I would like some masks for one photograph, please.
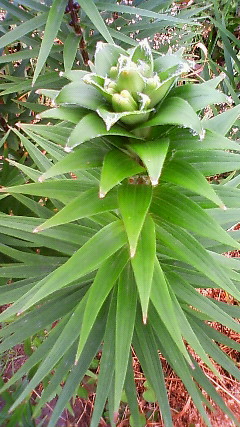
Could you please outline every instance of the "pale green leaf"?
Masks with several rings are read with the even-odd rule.
[[[55,39],[60,28],[66,5],[65,0],[54,0],[49,12],[44,32],[44,34],[40,50],[36,67],[34,74],[33,80],[33,84],[35,83],[45,63],[50,52]]]
[[[153,276],[156,251],[156,245],[155,226],[153,221],[151,217],[147,216],[144,223],[138,242],[137,249],[135,254],[131,261],[138,290],[142,309],[143,317],[143,322],[146,323],[147,319],[148,308],[152,284],[152,280]]]
[[[118,199],[119,207],[127,234],[130,248],[130,253],[131,257],[134,257],[139,237],[151,202],[152,194],[152,190],[151,186],[143,184],[129,184],[125,185],[121,185],[118,190]]]
[[[118,285],[116,319],[115,363],[115,373],[114,396],[114,413],[118,412],[122,392],[126,376],[129,359],[129,355],[131,347],[132,337],[134,328],[137,302],[137,290],[132,270],[129,263],[122,272],[119,278]]]
[[[68,140],[65,150],[68,151],[84,142],[101,136],[108,135],[119,135],[123,137],[133,137],[133,135],[122,127],[118,125],[114,125],[111,129],[107,130],[104,121],[95,113],[90,113],[81,119],[72,132]]]
[[[103,164],[100,181],[100,189],[99,193],[101,198],[105,196],[109,190],[118,184],[124,179],[135,175],[140,173],[144,171],[144,168],[137,163],[133,158],[121,151],[117,149],[113,149],[107,153],[104,159]]]
[[[149,175],[150,180],[153,186],[157,185],[168,150],[169,144],[169,138],[160,138],[162,139],[151,141],[139,142],[135,142],[129,145],[128,148],[137,154],[141,159],[145,165]]]

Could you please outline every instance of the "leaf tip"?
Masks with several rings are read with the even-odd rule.
[[[136,247],[131,247],[130,245],[130,257],[133,258],[134,258],[136,251]]]
[[[42,230],[41,229],[40,227],[36,227],[33,231],[33,233],[37,233]]]
[[[158,179],[157,179],[150,177],[149,176],[152,186],[154,186],[154,187],[158,185]]]
[[[225,206],[224,204],[219,207],[225,211],[227,210],[226,204]]]
[[[65,146],[64,149],[65,152],[70,153],[72,150],[72,148],[67,146]]]
[[[147,314],[145,313],[143,313],[143,324],[146,325],[147,323]]]
[[[45,179],[44,175],[41,175],[38,179],[38,180],[41,184]]]
[[[0,190],[0,192],[6,192],[6,187],[1,187]]]
[[[101,199],[105,197],[106,194],[107,193],[101,190],[99,192],[99,198]]]

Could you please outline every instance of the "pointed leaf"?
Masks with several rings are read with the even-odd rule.
[[[93,87],[87,84],[80,80],[79,82],[75,81],[63,87],[63,88],[58,95],[55,100],[56,104],[67,104],[78,105],[87,109],[94,110],[94,111],[103,104],[105,103],[105,101],[101,94]]]
[[[240,104],[238,105],[237,105],[233,108],[231,108],[224,112],[208,120],[202,121],[202,123],[205,129],[208,129],[216,132],[222,135],[226,135],[240,115]]]
[[[215,192],[213,188],[207,181],[205,177],[194,167],[186,162],[182,160],[177,160],[173,159],[163,168],[162,175],[162,180],[173,183],[182,187],[188,189],[209,199],[219,206],[224,208],[224,204],[219,197]]]
[[[116,65],[118,59],[121,54],[127,56],[128,56],[127,52],[119,46],[114,44],[108,44],[100,42],[99,43],[98,41],[97,46],[95,53],[95,62],[94,60],[96,74],[97,74],[105,78],[108,74],[111,67]]]
[[[199,134],[202,139],[204,135],[202,126],[200,120],[195,112],[188,102],[178,97],[171,97],[164,100],[159,109],[152,119],[142,124],[139,128],[169,124],[176,125],[184,127],[188,127]]]
[[[41,182],[49,178],[59,175],[71,172],[75,172],[82,169],[86,170],[90,168],[94,168],[100,166],[102,163],[105,151],[105,147],[91,144],[91,146],[82,144],[78,149],[77,148],[74,152],[67,155],[61,160],[45,172],[39,179]]]
[[[65,72],[69,71],[72,67],[76,56],[77,51],[80,41],[80,36],[73,32],[74,33],[69,33],[64,43],[63,55]]]
[[[151,300],[162,321],[167,329],[178,348],[178,349],[183,355],[189,364],[191,365],[191,361],[183,341],[181,332],[179,326],[177,317],[175,312],[173,303],[168,286],[167,280],[156,257],[155,261],[151,292]]]
[[[143,317],[143,322],[146,323],[147,321],[147,317],[149,300],[151,291],[154,266],[156,251],[156,245],[155,226],[153,221],[151,217],[147,216],[140,235],[138,242],[137,249],[135,255],[131,260],[132,265],[137,286],[142,309]]]
[[[35,83],[46,61],[58,32],[60,28],[66,5],[65,0],[54,0],[52,5],[48,14],[47,22],[45,27],[44,34],[40,50],[36,67],[34,74],[33,80],[33,84]]]
[[[123,128],[118,125],[114,125],[110,130],[107,130],[104,121],[95,113],[90,113],[81,119],[72,132],[68,140],[67,146],[65,148],[66,151],[71,151],[71,149],[81,144],[86,141],[102,136],[107,135],[119,135],[125,137],[132,137],[133,135],[129,132]]]
[[[128,255],[126,250],[123,250],[113,256],[109,257],[100,267],[92,285],[89,291],[88,296],[86,307],[84,312],[83,323],[77,354],[77,359],[78,359],[83,349],[92,328],[99,312],[101,308],[119,276],[122,270],[126,264],[128,260]]]
[[[191,105],[194,111],[198,111],[208,106],[213,104],[226,103],[227,99],[226,95],[215,89],[205,85],[205,83],[197,84],[188,83],[171,90],[171,96],[181,97]]]
[[[69,203],[61,210],[38,227],[34,231],[41,231],[51,227],[71,222],[81,218],[88,217],[103,212],[113,210],[117,208],[117,201],[116,194],[109,194],[103,199],[99,199],[98,194],[98,188],[93,188],[81,194]]]
[[[224,244],[229,245],[235,248],[240,247],[238,243],[224,230],[222,228],[217,221],[208,214],[208,210],[202,208],[189,197],[187,197],[183,194],[179,194],[179,192],[172,188],[161,186],[155,190],[153,200],[151,206],[151,211],[161,219],[162,218],[166,221],[180,226],[198,234],[223,243]]]
[[[105,39],[108,43],[113,43],[113,42],[112,38],[104,21],[100,14],[98,9],[93,0],[79,0],[79,3],[81,7],[84,11],[90,20],[93,25],[94,23],[94,25],[100,33]]]
[[[162,367],[158,353],[158,349],[152,328],[148,325],[143,325],[141,321],[140,313],[138,313],[138,320],[136,323],[136,328],[133,341],[134,348],[136,352],[140,362],[148,381],[154,390],[156,394],[157,399],[160,405],[160,409],[162,418],[164,422],[165,427],[173,427],[173,425],[167,392]]]
[[[108,152],[105,156],[102,169],[100,183],[100,190],[99,194],[101,198],[105,196],[109,190],[118,184],[124,179],[133,176],[142,172],[144,172],[144,168],[141,166],[131,157],[117,149],[115,149]]]
[[[39,115],[40,118],[51,118],[59,120],[68,121],[73,122],[71,123],[77,124],[83,117],[86,113],[86,110],[80,107],[79,108],[75,107],[74,108],[63,106],[58,106],[60,107],[48,109],[41,113]]]
[[[151,201],[152,195],[152,190],[151,186],[142,184],[127,184],[119,187],[118,192],[118,199],[120,212],[122,216],[125,228],[127,233],[130,249],[130,254],[132,258],[135,254],[138,241]]]
[[[166,246],[170,247],[172,251],[176,254],[178,259],[192,266],[212,280],[215,283],[223,289],[233,295],[238,299],[239,292],[221,266],[214,259],[211,255],[196,239],[183,229],[181,229],[172,225],[170,226],[161,221],[161,226],[157,225],[156,229],[158,239],[163,242]]]
[[[119,279],[118,284],[116,319],[115,365],[115,378],[114,401],[114,413],[118,412],[122,392],[128,365],[130,349],[135,321],[137,298],[137,290],[131,266],[128,264],[122,272]]]
[[[157,185],[168,150],[169,144],[169,138],[162,138],[162,139],[151,141],[147,141],[142,143],[140,142],[133,143],[128,146],[130,150],[134,151],[141,159],[145,165],[149,175],[150,180],[153,186]]]

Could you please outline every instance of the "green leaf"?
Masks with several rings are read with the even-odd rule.
[[[79,108],[74,107],[74,108],[62,106],[59,106],[59,107],[46,110],[45,111],[40,113],[39,116],[41,119],[48,118],[56,119],[58,120],[69,121],[72,123],[77,124],[83,117],[86,113],[86,112],[83,108],[79,107]]]
[[[129,145],[128,148],[139,156],[145,165],[149,175],[150,180],[153,186],[157,185],[168,150],[169,144],[169,138],[160,138],[162,139],[151,141],[146,141],[142,143],[135,142]]]
[[[117,201],[116,194],[109,194],[103,199],[99,199],[98,194],[98,188],[93,188],[83,193],[79,196],[75,198],[69,203],[61,210],[52,217],[50,218],[41,225],[35,229],[35,232],[44,230],[48,228],[67,223],[74,221],[78,219],[95,215],[102,212],[109,211],[113,210],[117,208]]]
[[[200,120],[195,112],[189,103],[181,98],[177,97],[170,97],[163,102],[153,118],[147,121],[138,127],[141,128],[168,124],[181,126],[184,127],[188,127],[200,135],[200,139],[204,137],[203,129]]]
[[[174,159],[169,162],[166,165],[163,169],[161,177],[163,181],[170,182],[192,191],[203,196],[212,201],[217,205],[223,208],[225,208],[224,204],[219,197],[215,192],[213,188],[207,181],[203,175],[194,167],[186,162],[182,160],[176,160]]]
[[[175,293],[178,298],[209,316],[209,318],[220,323],[224,325],[228,328],[236,331],[239,330],[239,324],[230,316],[222,309],[215,304],[214,300],[205,297],[179,275],[173,272],[167,272],[166,274],[170,283],[171,287]]]
[[[166,388],[163,371],[158,352],[158,348],[156,342],[152,329],[150,325],[143,325],[141,319],[140,313],[138,311],[138,316],[135,328],[135,332],[133,340],[133,344],[141,365],[146,376],[148,381],[154,390],[156,394],[157,399],[160,405],[161,415],[166,427],[173,427],[173,425]]]
[[[91,21],[100,33],[105,39],[108,43],[113,43],[112,37],[111,36],[105,23],[100,14],[98,9],[93,0],[79,0],[79,3],[81,7],[87,15]]]
[[[19,300],[0,316],[7,317],[9,312],[22,312],[43,298],[60,289],[77,279],[93,271],[100,266],[103,261],[116,252],[126,243],[125,233],[121,221],[114,221],[114,222],[104,227],[90,239],[78,250],[74,254],[67,262],[58,268],[52,273],[42,280],[31,290],[21,298]]]
[[[88,297],[86,307],[84,312],[83,323],[81,334],[76,357],[78,359],[82,351],[87,340],[91,330],[96,320],[98,314],[101,308],[128,260],[128,255],[126,250],[123,250],[118,253],[110,257],[102,264],[97,273],[93,283],[90,288],[88,293]]]
[[[112,66],[115,66],[120,55],[128,56],[127,52],[119,46],[114,44],[107,44],[105,43],[99,42],[98,41],[97,46],[95,53],[95,62],[94,60],[96,74],[101,76],[105,78],[108,74]]]
[[[104,160],[101,174],[99,195],[102,199],[106,195],[108,191],[118,184],[124,179],[135,175],[140,173],[144,171],[144,168],[137,163],[133,158],[121,151],[117,149],[115,149],[108,152],[105,157]]]
[[[85,170],[96,167],[101,166],[106,149],[102,144],[93,144],[89,145],[83,144],[77,149],[73,152],[67,155],[61,160],[45,172],[39,179],[40,183],[46,179],[59,175],[71,172],[75,172],[82,169]]]
[[[221,267],[214,259],[211,255],[196,239],[183,229],[172,225],[170,226],[161,222],[161,226],[157,225],[156,229],[158,239],[164,243],[168,247],[176,254],[178,259],[192,266],[209,278],[220,287],[228,292],[238,299],[239,292],[223,269]]]
[[[111,129],[112,126],[117,122],[122,119],[126,118],[123,122],[132,126],[136,123],[141,122],[147,119],[149,115],[149,113],[154,110],[152,109],[145,110],[143,111],[137,111],[139,110],[127,112],[129,111],[121,112],[112,112],[108,110],[105,106],[100,106],[96,111],[99,116],[104,120],[106,127],[107,130]]]
[[[96,395],[93,410],[90,427],[98,427],[100,419],[102,415],[107,397],[110,391],[111,386],[114,373],[114,367],[115,345],[115,329],[113,325],[116,320],[116,293],[113,293],[112,298],[109,309],[107,322],[104,337],[104,344],[101,357],[100,366],[100,371],[98,377]]]
[[[118,285],[116,320],[115,362],[115,377],[114,400],[114,413],[118,412],[122,392],[125,380],[128,364],[133,332],[134,328],[137,302],[137,290],[132,270],[129,263],[122,272],[119,278]]]
[[[170,334],[176,345],[178,349],[183,355],[189,364],[192,365],[190,358],[183,341],[181,331],[179,327],[178,319],[175,312],[173,303],[171,295],[169,291],[168,286],[167,280],[156,257],[155,261],[151,292],[150,298],[152,303],[157,311],[159,316]],[[171,319],[171,321],[168,320]]]
[[[85,108],[96,111],[96,109],[106,102],[105,101],[101,94],[93,87],[87,84],[80,80],[79,82],[74,81],[63,87],[63,88],[57,96],[55,100],[56,104],[67,104],[78,105]]]
[[[135,254],[131,261],[138,290],[142,309],[143,317],[143,321],[146,325],[147,319],[148,307],[152,284],[153,273],[154,269],[154,265],[156,252],[156,245],[155,226],[153,221],[151,217],[147,216],[144,223],[138,242],[137,249]]]
[[[0,49],[20,39],[27,34],[37,29],[42,27],[45,23],[48,15],[47,13],[43,13],[30,19],[29,18],[24,22],[22,24],[18,25],[13,29],[5,34],[0,38]],[[34,57],[33,53],[30,57]],[[27,51],[30,52],[32,51]]]
[[[110,130],[107,130],[104,121],[95,113],[90,113],[81,119],[72,132],[68,140],[67,146],[65,148],[66,151],[71,151],[71,149],[84,142],[101,136],[108,135],[119,135],[123,137],[132,137],[133,135],[129,132],[123,128],[118,125],[114,125]]]
[[[122,216],[125,228],[127,233],[130,249],[130,253],[131,257],[134,257],[138,241],[149,207],[151,203],[152,194],[152,190],[151,186],[143,184],[127,184],[125,185],[121,185],[118,190],[118,200],[120,212]]]
[[[76,388],[78,387],[90,364],[93,358],[98,351],[103,338],[106,325],[106,316],[104,308],[102,309],[98,317],[98,320],[95,324],[91,332],[88,340],[81,355],[77,365],[73,366],[71,371],[67,379],[63,389],[59,397],[51,418],[48,427],[55,427],[60,415],[66,406],[69,400],[74,396]]]
[[[151,211],[158,216],[160,221],[162,217],[165,221],[172,223],[206,237],[223,243],[224,244],[229,245],[235,248],[239,247],[239,244],[227,233],[222,228],[217,221],[214,220],[208,213],[208,211],[202,208],[189,197],[187,197],[183,194],[179,194],[179,192],[168,186],[161,186],[156,188],[151,206]]]
[[[201,110],[209,105],[223,103],[227,103],[227,96],[215,89],[210,87],[204,83],[198,84],[187,83],[172,90],[170,96],[174,96],[179,97],[183,99],[189,103],[195,111]]]
[[[77,51],[80,41],[80,37],[74,33],[69,33],[64,43],[63,55],[65,72],[71,70],[73,64],[76,56]]]
[[[232,108],[231,108],[224,112],[208,120],[203,120],[202,123],[205,129],[208,129],[216,132],[222,135],[226,135],[233,125],[238,118],[240,113],[240,104]]]
[[[50,52],[55,39],[60,28],[66,5],[65,0],[54,0],[50,9],[45,27],[44,34],[40,50],[36,67],[34,74],[33,81],[34,85],[45,63]]]

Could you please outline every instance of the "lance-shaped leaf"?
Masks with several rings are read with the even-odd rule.
[[[86,113],[85,109],[80,107],[76,108],[75,106],[74,108],[63,106],[58,106],[60,107],[48,109],[41,113],[39,115],[40,118],[51,118],[59,120],[68,121],[73,123],[76,124],[81,120]]]
[[[137,310],[137,314],[136,323],[133,340],[133,345],[148,381],[154,390],[158,401],[160,405],[161,414],[165,427],[173,427],[171,412],[169,404],[162,366],[159,356],[155,335],[151,324],[143,325],[141,321],[140,310]],[[158,324],[158,335],[159,333],[159,321]],[[149,318],[150,318],[152,311],[151,309]]]
[[[40,183],[41,182],[49,178],[59,175],[71,172],[75,172],[82,169],[85,170],[96,167],[101,166],[104,156],[106,151],[104,145],[100,145],[91,144],[90,146],[83,144],[77,149],[73,152],[65,156],[64,158],[54,165],[43,174],[39,178]]]
[[[204,136],[204,131],[201,122],[199,118],[189,103],[183,99],[178,97],[170,97],[165,100],[161,105],[159,109],[153,118],[142,124],[139,128],[154,126],[171,124],[172,125],[176,125],[184,127],[188,127],[198,134],[199,134],[202,139]]]
[[[102,106],[96,110],[97,114],[103,119],[106,125],[107,130],[111,129],[112,126],[118,121],[125,117],[130,119],[128,120],[129,124],[132,125],[138,121],[142,121],[147,120],[148,116],[149,118],[149,113],[154,110],[153,109],[141,111],[136,110],[136,111],[115,112],[111,112],[104,106]]]
[[[205,128],[216,132],[222,135],[226,135],[240,115],[240,104],[216,116],[208,120],[203,120],[202,123],[204,127]]]
[[[95,54],[95,70],[97,74],[105,78],[108,74],[111,67],[116,65],[118,59],[121,54],[126,56],[128,55],[126,51],[119,46],[112,44],[107,44],[100,42],[98,42]]]
[[[83,81],[75,82],[75,81],[63,87],[63,88],[58,95],[54,101],[58,104],[75,104],[88,109],[95,111],[100,105],[104,104],[105,101],[101,94],[93,87],[84,83]]]
[[[36,228],[34,231],[38,232],[54,226],[71,222],[81,218],[92,216],[102,212],[109,211],[117,208],[117,202],[116,193],[108,194],[106,198],[102,199],[98,198],[98,188],[95,188],[88,190],[68,203],[66,206],[52,217]]]
[[[87,340],[91,330],[102,307],[106,299],[127,262],[128,260],[128,255],[126,249],[123,249],[113,256],[109,257],[101,266],[98,271],[93,283],[90,288],[87,301],[86,307],[84,312],[83,321],[76,359],[78,359],[82,351]]]
[[[100,371],[98,375],[96,395],[94,405],[91,421],[90,427],[99,427],[99,422],[103,412],[108,395],[110,391],[114,373],[114,367],[115,345],[115,328],[113,327],[116,317],[116,292],[113,292],[111,302],[109,308],[107,321],[105,330],[104,339],[104,344],[101,357],[100,366]]]
[[[65,0],[54,0],[50,9],[48,16],[47,22],[45,27],[44,34],[40,50],[36,67],[34,74],[33,80],[33,84],[35,83],[43,67],[50,52],[55,39],[60,28],[66,5]]]
[[[173,159],[163,169],[161,177],[163,181],[167,181],[188,189],[194,192],[203,196],[212,201],[217,205],[223,208],[225,208],[224,204],[216,193],[213,187],[209,184],[204,176],[195,168],[190,164],[184,161],[177,160]]]
[[[122,217],[128,238],[130,249],[130,253],[131,257],[134,257],[139,237],[151,202],[152,194],[152,190],[151,186],[142,184],[127,184],[119,187],[118,193],[118,197],[119,207]]]
[[[137,290],[131,266],[128,264],[122,272],[119,278],[118,287],[117,299],[116,322],[115,362],[115,376],[114,399],[114,413],[118,412],[119,405],[128,365],[131,342],[134,328],[137,302]]]
[[[124,179],[140,173],[144,172],[144,168],[141,166],[131,157],[117,149],[114,149],[107,153],[104,159],[101,175],[100,182],[100,189],[99,194],[100,198],[104,198],[108,191],[118,184]]]
[[[147,39],[144,39],[137,45],[133,52],[131,56],[131,60],[140,66],[141,72],[145,77],[151,76],[153,71],[153,59],[152,52]]]
[[[151,217],[147,216],[140,235],[137,248],[135,255],[131,260],[132,265],[137,286],[142,309],[143,317],[143,322],[146,323],[147,319],[148,306],[150,297],[154,267],[155,258],[156,252],[156,245],[155,226],[153,221]]]
[[[179,350],[183,355],[189,364],[192,365],[190,358],[183,341],[181,332],[179,326],[177,317],[175,312],[173,303],[172,298],[169,291],[168,286],[167,280],[164,274],[157,258],[155,258],[154,270],[152,283],[151,294],[150,298],[163,323],[172,337],[177,346]]]
[[[96,88],[108,102],[111,102],[112,98],[112,95],[106,90],[104,86],[105,80],[103,77],[98,75],[94,73],[87,73],[82,79],[83,82],[92,86]]]
[[[71,149],[81,144],[86,141],[102,136],[109,135],[119,135],[123,137],[131,137],[134,135],[118,125],[114,125],[110,130],[107,130],[104,121],[95,113],[90,113],[81,119],[72,132],[69,137],[67,145],[65,148],[66,151],[71,151]]]
[[[205,83],[199,84],[194,84],[190,83],[178,87],[172,90],[170,95],[183,98],[186,101],[191,105],[194,111],[198,111],[208,106],[209,105],[227,102],[227,98],[226,95],[215,89],[205,85]]]
[[[169,144],[169,138],[163,138],[161,139],[152,141],[148,141],[141,143],[135,142],[128,146],[130,150],[134,151],[141,159],[145,165],[149,175],[150,180],[153,186],[157,185],[168,150]]]
[[[74,254],[67,262],[58,268],[37,284],[35,288],[32,289],[9,308],[14,312],[24,311],[43,298],[79,278],[92,271],[96,270],[99,266],[104,261],[117,251],[126,243],[126,239],[122,222],[120,221],[114,221],[114,222],[104,227],[91,238],[78,250]],[[5,317],[7,311],[6,311],[0,315],[0,316]]]
[[[80,41],[80,37],[74,32],[70,33],[69,33],[65,41],[64,42],[63,57],[64,63],[64,67],[65,71],[69,71],[72,67],[76,56],[77,50],[79,46]]]
[[[162,221],[160,226],[156,224],[157,235],[158,239],[173,251],[178,260],[185,262],[193,267],[210,279],[220,287],[231,294],[238,299],[240,294],[239,291],[230,278],[228,274],[207,250],[190,234],[182,228],[167,224]]]
[[[204,236],[210,239],[213,239],[222,243],[236,248],[240,246],[219,224],[215,219],[208,215],[207,211],[202,208],[189,197],[187,197],[169,186],[159,186],[161,187],[156,189],[151,206],[151,211],[158,216],[159,220],[163,219],[168,222],[178,225],[200,235]]]

